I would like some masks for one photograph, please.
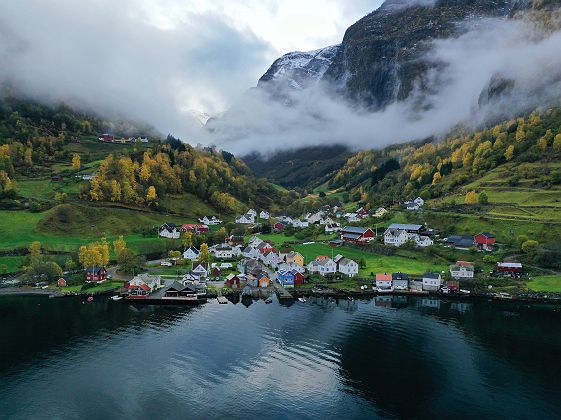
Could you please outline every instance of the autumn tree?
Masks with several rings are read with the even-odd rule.
[[[209,250],[208,244],[204,243],[200,245],[199,261],[209,263],[212,261],[212,256]]]
[[[114,252],[117,257],[126,249],[126,243],[124,239],[123,235],[121,235],[113,242],[113,246]]]
[[[465,197],[465,204],[469,205],[473,205],[477,203],[478,196],[476,192],[475,191],[471,191],[467,193]]]
[[[541,137],[538,141],[537,146],[542,152],[546,152],[548,148],[548,143],[545,137]]]
[[[433,176],[432,184],[434,185],[438,183],[442,178],[442,176],[440,172],[436,172]]]
[[[527,240],[522,244],[521,248],[524,253],[529,254],[535,254],[537,251],[539,247],[539,242],[535,240]]]
[[[554,139],[553,146],[554,151],[558,153],[561,152],[561,134],[557,134]]]
[[[509,161],[513,159],[515,151],[515,149],[514,145],[510,145],[506,150],[504,155],[506,160]]]
[[[153,202],[157,197],[156,188],[153,186],[149,186],[147,192],[146,196],[146,200],[149,202]]]
[[[121,197],[121,189],[120,185],[116,180],[112,180],[110,186],[111,191],[111,195],[110,197],[111,201],[116,202],[120,201]]]
[[[184,231],[182,235],[182,244],[184,248],[189,248],[193,246],[193,233],[190,231]]]
[[[76,171],[81,169],[81,162],[80,155],[76,153],[74,153],[72,157],[72,169]]]
[[[79,260],[84,268],[95,266],[104,266],[108,264],[109,260],[109,245],[104,238],[99,242],[94,242],[80,247],[78,254]]]

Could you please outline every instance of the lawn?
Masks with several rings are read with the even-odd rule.
[[[46,200],[50,200],[54,198],[55,192],[64,192],[68,194],[78,194],[80,191],[80,185],[85,182],[71,178],[60,182],[53,182],[49,179],[29,179],[21,178],[16,180],[17,185],[16,186],[18,194],[24,197]]]
[[[2,256],[0,259],[0,272],[3,272],[2,268],[5,264],[6,268],[6,272],[9,273],[17,272],[21,267],[25,259],[25,256]]]
[[[86,283],[77,285],[59,288],[64,292],[69,293],[75,292],[92,293],[100,293],[123,287],[124,282],[115,280],[113,281],[106,281],[95,287],[86,290],[82,290],[82,286]]]
[[[366,262],[366,268],[360,269],[359,276],[364,277],[369,277],[371,273],[379,273],[404,272],[413,275],[421,275],[427,271],[444,271],[448,269],[448,266],[435,258],[430,258],[426,256],[421,252],[417,253],[412,253],[408,256],[397,255],[387,256],[380,255],[364,251],[359,249],[343,246],[344,247],[335,248],[323,243],[316,243],[307,245],[295,245],[294,248],[304,256],[306,264],[320,255],[333,256],[340,254],[357,262],[363,257]]]
[[[556,292],[561,293],[561,275],[548,275],[544,276],[533,277],[532,280],[527,283],[528,288],[534,291],[545,292]]]

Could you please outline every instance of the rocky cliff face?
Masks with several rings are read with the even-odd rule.
[[[515,0],[439,0],[430,2],[426,0],[388,0],[379,9],[360,20],[347,30],[340,48],[323,78],[332,83],[340,93],[373,109],[378,109],[396,100],[406,99],[416,84],[421,88],[426,87],[425,75],[432,64],[423,59],[433,40],[458,36],[462,30],[462,22],[487,17],[505,17],[511,14],[516,4]]]

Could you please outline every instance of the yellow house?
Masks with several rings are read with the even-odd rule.
[[[304,265],[304,257],[299,253],[294,251],[287,254],[286,259],[286,264],[295,263],[303,267]]]

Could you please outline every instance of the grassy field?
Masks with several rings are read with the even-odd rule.
[[[549,275],[547,276],[543,276],[533,277],[532,280],[527,283],[528,288],[534,291],[545,292],[556,292],[561,293],[561,275]]]
[[[113,281],[106,281],[97,286],[83,291],[85,293],[101,293],[112,290],[118,288],[123,287],[124,282],[115,280]],[[69,293],[76,292],[82,292],[83,283],[78,285],[71,286],[59,288],[61,291]]]
[[[18,271],[22,265],[26,257],[22,256],[3,256],[1,257],[0,258],[0,270],[1,270],[3,266],[6,266],[7,271],[5,272],[12,273]]]
[[[330,256],[340,254],[358,262],[363,257],[366,262],[366,268],[359,270],[359,276],[364,277],[370,276],[370,273],[387,273],[400,271],[414,275],[421,275],[427,271],[444,271],[448,269],[448,265],[433,258],[426,257],[421,253],[410,253],[410,255],[398,255],[386,256],[375,254],[358,249],[344,246],[337,248],[333,248],[326,244],[322,243],[316,243],[307,245],[295,245],[294,248],[304,256],[306,264],[313,260],[320,255]]]

